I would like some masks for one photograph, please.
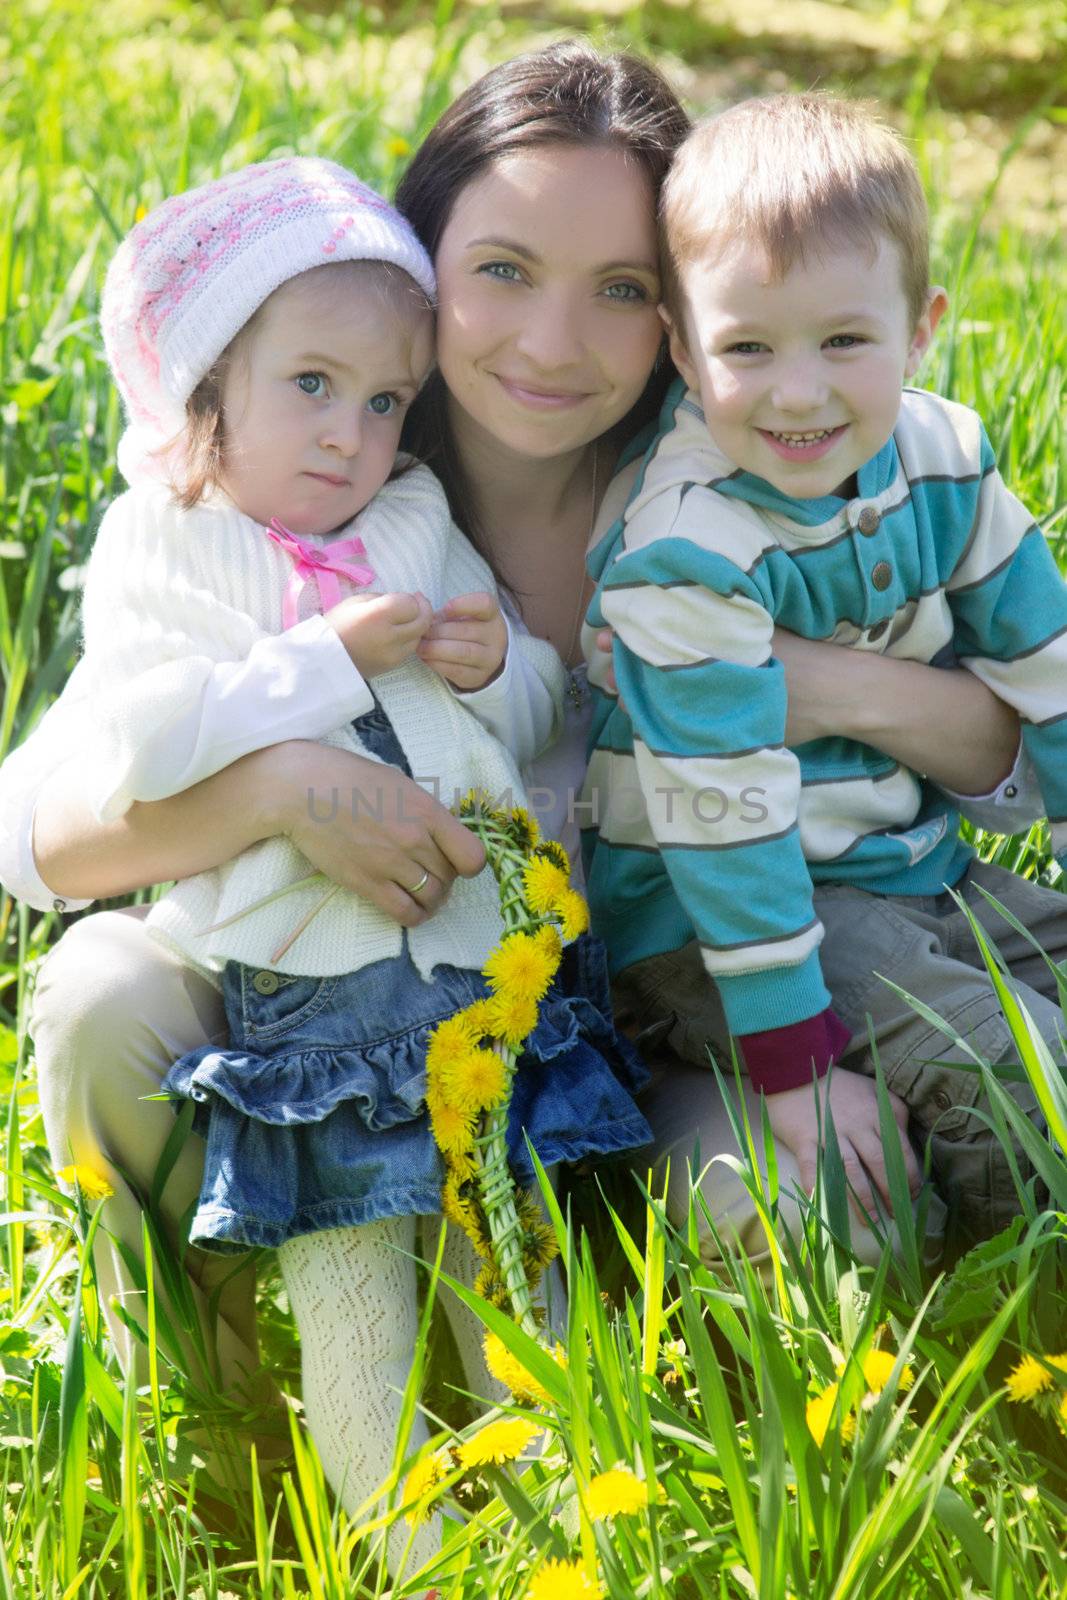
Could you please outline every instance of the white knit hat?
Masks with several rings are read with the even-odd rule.
[[[310,268],[334,261],[369,260],[389,262],[407,272],[432,302],[436,292],[432,263],[406,220],[371,189],[339,165],[322,159],[292,157],[251,165],[163,202],[131,231],[111,263],[104,287],[101,317],[106,354],[127,409],[129,425],[119,448],[119,466],[128,481],[168,475],[180,462],[186,400],[230,342],[275,289]]]

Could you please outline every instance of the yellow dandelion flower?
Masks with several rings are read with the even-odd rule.
[[[835,1382],[826,1387],[821,1393],[808,1401],[806,1408],[806,1419],[809,1430],[819,1448],[823,1447],[838,1397],[839,1391],[839,1384]],[[855,1434],[855,1422],[851,1416],[846,1415],[841,1424],[841,1436],[848,1443]]]
[[[505,1062],[494,1051],[474,1046],[441,1072],[441,1085],[445,1095],[450,1103],[476,1115],[499,1103],[508,1088],[508,1072]]]
[[[626,1467],[617,1467],[593,1477],[590,1482],[586,1499],[588,1514],[593,1522],[622,1514],[633,1514],[648,1507],[648,1486]]]
[[[560,920],[563,939],[570,941],[588,930],[589,922],[588,909],[584,898],[571,887],[558,901],[556,913]]]
[[[495,995],[486,1004],[491,1020],[491,1033],[513,1049],[519,1047],[536,1028],[538,1017],[537,1001],[506,990]]]
[[[436,1454],[431,1453],[416,1461],[405,1480],[403,1499],[407,1521],[414,1526],[428,1519],[430,1514],[429,1503],[432,1492],[442,1481],[448,1472],[446,1466]]]
[[[1058,1370],[1067,1374],[1067,1353],[1056,1355],[1048,1355],[1043,1358],[1047,1363]]]
[[[57,1176],[62,1182],[78,1187],[85,1198],[91,1200],[102,1200],[110,1197],[116,1192],[108,1179],[86,1164],[70,1165],[58,1170]]]
[[[389,155],[395,158],[403,158],[411,153],[412,147],[409,141],[401,136],[393,136],[386,141],[386,150]]]
[[[459,1463],[466,1469],[492,1464],[501,1465],[520,1457],[534,1439],[543,1431],[538,1425],[519,1418],[509,1418],[490,1423],[459,1447]]]
[[[1038,1396],[1053,1386],[1052,1375],[1043,1364],[1031,1355],[1025,1355],[1007,1377],[1006,1382],[1010,1399],[1015,1402],[1032,1401]]]
[[[560,869],[557,863],[545,856],[535,856],[525,866],[522,874],[526,898],[530,908],[536,915],[549,915],[555,911],[561,898],[571,887],[568,873]]]
[[[881,1393],[889,1381],[895,1364],[896,1358],[892,1352],[872,1348],[863,1358],[861,1364],[868,1392],[877,1395]],[[905,1365],[901,1370],[897,1387],[904,1390],[910,1389],[914,1381],[914,1372],[910,1365]]]
[[[527,1591],[527,1600],[587,1600],[600,1595],[601,1591],[590,1579],[579,1561],[566,1561],[550,1558],[538,1568]]]
[[[554,924],[545,924],[540,927],[533,936],[535,943],[551,957],[553,976],[562,958],[563,945],[558,930]]]
[[[465,1056],[477,1042],[478,1036],[465,1010],[444,1019],[435,1026],[429,1037],[426,1061],[427,1072],[430,1077],[440,1077],[446,1072],[450,1065]]]
[[[473,1002],[458,1014],[465,1018],[476,1043],[486,1038],[495,1036],[493,1022],[495,997],[490,996]]]
[[[469,1152],[473,1139],[475,1118],[473,1113],[450,1104],[436,1104],[431,1107],[431,1122],[434,1138],[440,1150],[448,1156],[461,1156]]]
[[[535,853],[539,858],[543,858],[553,862],[569,880],[570,870],[570,860],[565,849],[557,840],[547,839],[538,844]]]
[[[529,850],[537,846],[540,840],[540,827],[537,821],[525,807],[514,807],[508,819],[512,832],[524,848]]]
[[[525,1231],[524,1242],[524,1257],[528,1264],[534,1263],[541,1269],[551,1264],[560,1252],[560,1246],[553,1227],[545,1222],[539,1222]]]
[[[508,1388],[519,1403],[548,1403],[551,1397],[540,1383],[523,1365],[496,1334],[487,1331],[484,1341],[485,1360],[490,1373]]]
[[[148,208],[144,203],[139,203],[135,210],[135,223],[139,223],[143,221],[148,214]]]
[[[482,970],[491,987],[497,992],[504,992],[536,1002],[542,999],[550,986],[554,970],[550,954],[533,936],[521,931],[506,935],[497,948],[491,953]]]

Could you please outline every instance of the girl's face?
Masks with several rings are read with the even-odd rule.
[[[653,193],[642,168],[617,149],[548,144],[501,158],[461,192],[443,234],[435,263],[438,283],[437,363],[454,402],[452,417],[460,441],[477,433],[517,455],[546,459],[565,454],[597,438],[625,416],[644,390],[663,334],[656,309],[660,294]]]
[[[403,417],[430,367],[433,344],[432,316],[413,285],[389,283],[374,264],[341,264],[312,269],[275,290],[235,349],[223,380],[223,467],[220,484],[241,511],[265,526],[274,517],[293,533],[316,537],[340,528],[368,504],[388,478],[394,464]]]

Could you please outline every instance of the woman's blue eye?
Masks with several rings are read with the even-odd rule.
[[[308,372],[298,375],[296,382],[302,392],[314,398],[324,393],[325,379],[321,373]]]
[[[511,282],[520,281],[521,275],[517,266],[512,263],[501,261],[485,262],[478,270],[482,273],[502,281]]]
[[[643,287],[637,284],[625,282],[609,284],[604,291],[605,296],[609,299],[621,304],[638,304],[648,302],[648,293]]]
[[[396,409],[398,402],[396,396],[384,392],[372,396],[367,403],[367,409],[374,415],[384,417],[391,415]]]

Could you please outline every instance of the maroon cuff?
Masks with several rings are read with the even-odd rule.
[[[737,1037],[737,1042],[743,1053],[749,1077],[754,1087],[769,1095],[811,1083],[813,1073],[820,1078],[825,1075],[832,1061],[838,1058],[851,1037],[850,1031],[831,1009],[827,1009],[816,1016],[794,1024]]]

